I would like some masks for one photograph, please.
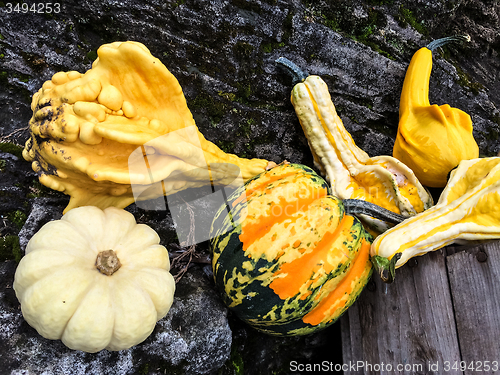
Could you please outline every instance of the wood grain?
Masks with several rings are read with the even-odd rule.
[[[441,374],[444,362],[460,356],[457,334],[444,254],[440,251],[416,258],[397,270],[394,284],[384,285],[376,275],[372,279],[372,284],[365,289],[358,300],[341,319],[344,364],[346,368],[345,374]],[[365,364],[355,368],[346,366],[353,363]],[[463,372],[455,371],[446,374],[460,374]]]
[[[447,263],[458,334],[462,359],[469,368],[465,370],[463,374],[478,374],[477,367],[481,366],[483,374],[500,374],[500,242],[491,242],[471,250],[459,252],[447,257]],[[497,363],[496,369],[487,370],[485,361],[490,361],[489,365],[494,367],[493,360]],[[482,254],[480,252],[486,253],[487,258]]]

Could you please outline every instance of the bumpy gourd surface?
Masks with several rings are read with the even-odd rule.
[[[387,156],[369,157],[367,153],[359,148],[345,128],[333,105],[326,83],[318,76],[310,75],[302,82],[294,86],[291,96],[291,100],[308,141],[315,160],[315,164],[326,176],[335,195],[342,199],[361,199],[376,204],[394,212],[406,216],[410,216],[423,211],[432,205],[432,198],[420,183],[410,168],[393,157]],[[378,233],[382,232],[388,228],[389,224],[373,218],[366,217],[362,218]]]
[[[402,253],[401,257],[396,264],[396,268],[402,265],[410,258],[436,250],[455,242],[474,240],[496,239],[500,237],[500,157],[493,157],[462,161],[457,168],[451,174],[449,181],[435,206],[420,214],[408,219],[376,238],[371,249],[372,256],[378,255],[390,259],[397,253]]]
[[[429,101],[429,83],[432,66],[432,51],[425,47],[418,50],[412,58],[405,77],[400,102],[398,131],[393,153],[395,157],[411,168],[420,181],[425,185],[431,187],[444,187],[447,182],[448,173],[459,164],[461,160],[473,159],[479,157],[479,149],[472,132],[473,128],[470,116],[462,110],[451,107],[447,104],[439,106],[435,104],[431,105]]]
[[[166,315],[173,301],[175,282],[169,271],[170,265],[167,249],[159,244],[159,237],[154,230],[143,224],[136,224],[133,215],[123,210],[111,207],[103,211],[95,207],[79,207],[65,214],[62,219],[47,223],[32,238],[27,245],[26,254],[21,260],[15,274],[14,288],[21,305],[23,316],[44,338],[60,340],[71,349],[94,352],[104,349],[113,350],[123,350],[141,342],[151,334],[157,321]],[[96,268],[97,253],[107,250],[114,250],[122,266],[110,276],[105,275]]]
[[[32,106],[33,116],[30,122],[31,137],[26,143],[23,155],[26,160],[30,161],[42,184],[70,195],[71,199],[66,210],[83,205],[93,205],[103,208],[110,206],[125,207],[134,201],[134,194],[141,199],[149,199],[174,193],[184,189],[213,183],[227,184],[227,163],[239,166],[244,181],[265,170],[269,162],[259,159],[248,160],[226,153],[210,142],[198,131],[178,81],[157,58],[153,57],[145,46],[136,42],[116,42],[101,46],[91,69],[84,74],[73,71],[56,73],[33,97]]]
[[[365,285],[371,273],[371,265],[368,254],[371,239],[357,218],[345,214],[341,201],[330,194],[326,182],[309,168],[293,164],[277,166],[249,181],[244,187],[237,190],[228,200],[233,215],[228,214],[228,207],[222,207],[213,223],[211,247],[213,251],[213,266],[215,281],[226,304],[242,319],[259,330],[275,335],[297,335],[310,333],[330,325],[351,305]]]

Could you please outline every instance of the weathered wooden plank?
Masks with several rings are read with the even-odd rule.
[[[500,242],[492,242],[481,246],[471,251],[464,251],[456,253],[447,257],[447,264],[460,346],[463,362],[456,365],[466,366],[465,374],[500,374]],[[484,253],[488,254],[485,260]],[[489,372],[487,365],[491,366]]]
[[[343,350],[344,374],[443,374],[443,364],[453,358],[460,358],[460,354],[444,254],[439,251],[417,258],[414,262],[397,269],[395,282],[389,285],[383,284],[377,276],[373,277],[374,284],[365,289],[358,300],[341,319]],[[461,374],[461,371],[450,371],[445,374]]]

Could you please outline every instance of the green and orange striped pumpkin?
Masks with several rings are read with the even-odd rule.
[[[261,331],[275,335],[301,335],[311,333],[331,325],[355,300],[367,282],[372,272],[369,250],[372,239],[357,218],[346,214],[341,200],[331,195],[327,183],[310,168],[297,164],[282,164],[251,179],[229,197],[214,219],[211,230],[212,263],[215,282],[227,306],[241,319]]]

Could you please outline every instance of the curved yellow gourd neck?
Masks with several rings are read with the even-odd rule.
[[[449,43],[454,42],[466,42],[470,41],[470,35],[456,35],[435,40],[429,43],[427,46],[420,49],[413,55],[406,73],[400,100],[399,118],[401,119],[405,113],[411,112],[412,108],[430,106],[429,97],[429,84],[432,67],[432,51]]]
[[[399,118],[401,118],[406,113],[411,111],[415,107],[430,106],[429,98],[429,88],[430,76],[432,68],[432,51],[425,47],[423,47],[414,54],[411,60],[404,80],[403,87],[400,99]]]

